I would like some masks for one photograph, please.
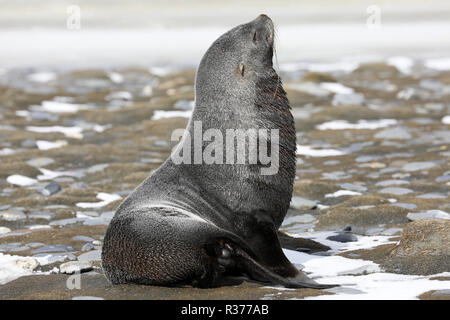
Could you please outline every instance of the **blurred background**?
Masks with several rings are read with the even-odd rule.
[[[45,0],[1,0],[0,5],[0,44],[0,66],[53,66],[64,67],[152,65],[172,65],[195,66],[214,39],[232,27],[251,20],[261,13],[269,14],[277,26],[278,63],[305,61],[346,60],[371,61],[397,55],[406,55],[413,58],[434,58],[450,55],[450,1],[435,1],[404,0],[388,1],[345,0],[293,1],[254,0],[246,1],[220,1],[214,0],[132,1],[75,0],[67,1]]]

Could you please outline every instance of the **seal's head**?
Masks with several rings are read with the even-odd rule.
[[[215,102],[207,99],[216,94],[221,97],[221,101],[228,99],[228,105],[238,96],[241,103],[248,99],[254,100],[254,91],[256,85],[261,78],[270,78],[277,74],[272,67],[272,62],[274,42],[274,26],[272,21],[267,15],[263,14],[252,21],[238,26],[225,33],[214,42],[203,57],[197,72],[196,87],[196,95],[197,105],[206,103],[211,107]]]

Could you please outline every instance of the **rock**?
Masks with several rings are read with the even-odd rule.
[[[412,138],[411,134],[407,131],[407,129],[396,127],[398,128],[391,128],[385,129],[380,131],[374,135],[374,138],[378,139],[382,139],[393,140],[391,139],[398,140],[407,140]]]
[[[416,171],[420,171],[432,168],[432,167],[436,166],[436,164],[432,162],[410,162],[412,163],[405,164],[402,168],[403,171],[407,171],[409,172]]]
[[[32,251],[33,254],[45,253],[64,252],[71,252],[76,251],[70,246],[69,246],[62,244],[57,244],[55,245],[50,245],[42,247],[39,248]]]
[[[81,251],[90,251],[95,249],[95,246],[91,243],[86,243],[86,245],[85,243],[81,249]]]
[[[374,185],[379,186],[383,186],[383,187],[387,186],[396,185],[402,185],[411,183],[409,181],[401,180],[385,180],[383,181],[378,182]]]
[[[338,93],[340,94],[335,94],[332,101],[332,104],[336,106],[347,105],[360,105],[365,103],[365,99],[363,94],[359,93],[352,93],[348,94],[342,93]]]
[[[449,296],[449,300],[450,298],[450,289],[445,289],[441,290],[437,290],[432,293],[431,296]]]
[[[85,261],[89,262],[94,261],[101,261],[101,250],[94,250],[86,253],[80,254],[82,255],[78,256],[78,260],[81,261],[85,262]]]
[[[397,195],[403,195],[414,192],[413,190],[407,188],[391,187],[387,187],[389,188],[384,188],[378,191],[380,193],[392,194]]]
[[[450,220],[450,215],[447,213],[443,211],[439,210],[427,210],[429,211],[425,211],[414,213],[410,212],[409,214],[408,212],[407,218],[413,221],[417,220],[430,219],[439,219]]]
[[[32,271],[39,267],[40,264],[39,264],[38,260],[32,257],[24,257],[26,258],[22,258],[16,261],[16,265],[26,270],[31,271]]]
[[[450,261],[450,220],[418,220],[407,224],[402,233],[399,243],[391,252],[384,265],[388,270],[392,270],[399,273],[424,275],[435,274],[449,271]]]
[[[387,229],[381,232],[381,235],[392,236],[402,232],[404,230],[401,228],[391,228]]]
[[[45,186],[45,188],[40,192],[45,196],[49,196],[54,194],[60,191],[61,191],[61,187],[59,184],[55,182],[52,182]]]
[[[333,241],[345,243],[348,242],[354,242],[358,240],[357,237],[349,232],[344,231],[340,231],[335,235],[330,236],[325,239],[327,239]]]
[[[81,236],[75,236],[71,238],[76,241],[91,242],[95,240],[96,239],[94,239],[90,237],[79,235]]]
[[[391,205],[407,209],[412,210],[417,208],[417,205],[415,204],[407,203],[403,203],[397,202],[399,203],[395,203]]]
[[[29,165],[33,167],[44,167],[50,164],[54,163],[54,160],[50,158],[44,157],[40,157],[38,158],[34,158],[27,161],[25,162]]]
[[[93,268],[91,264],[89,262],[85,261],[70,261],[60,265],[59,269],[61,274],[62,273],[66,274],[81,273],[93,270]]]
[[[310,208],[311,208],[318,204],[317,203],[316,201],[296,196],[293,196],[290,203],[290,207],[296,209],[300,209],[305,207],[309,209]]]
[[[77,223],[82,222],[87,219],[85,218],[70,218],[66,219],[63,219],[57,220],[50,222],[50,225],[53,226],[64,226],[72,224],[76,224]]]
[[[446,199],[447,197],[447,196],[442,194],[436,193],[426,193],[428,194],[424,194],[417,196],[417,198],[424,199]]]
[[[9,209],[9,210],[1,212],[0,213],[0,220],[9,221],[17,221],[24,220],[26,219],[26,215],[22,212],[18,210],[13,209]]]
[[[54,218],[55,218],[56,214],[53,212],[32,212],[28,214],[28,218],[31,219],[41,219],[50,220]]]
[[[6,227],[0,226],[0,234],[3,234],[11,232],[11,229],[10,229]]]
[[[285,218],[283,222],[283,226],[286,226],[294,224],[294,225],[299,223],[302,224],[310,223],[316,220],[317,219],[313,216],[309,214],[298,214],[298,212],[294,212],[292,215],[290,211]]]
[[[367,188],[363,186],[354,184],[346,183],[342,183],[344,184],[340,184],[340,188],[341,187],[345,189],[356,191],[363,192],[367,191]]]
[[[373,273],[380,272],[380,269],[378,265],[373,264],[369,264],[350,270],[349,270],[338,272],[338,275],[341,276],[350,275],[354,276],[361,275],[365,275]]]
[[[33,148],[37,147],[36,142],[35,140],[31,139],[26,139],[21,142],[21,147],[26,148]]]

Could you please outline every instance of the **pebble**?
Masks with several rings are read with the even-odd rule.
[[[17,221],[24,220],[26,219],[26,215],[22,212],[17,210],[11,209],[3,212],[0,212],[0,220],[9,221]]]
[[[37,147],[36,142],[35,140],[31,139],[26,139],[21,142],[21,147],[26,148],[33,148]]]
[[[411,134],[409,133],[407,129],[403,128],[397,128],[399,127],[395,128],[391,128],[385,129],[380,131],[374,135],[374,138],[378,139],[397,140],[407,140],[412,138]]]
[[[435,296],[450,295],[450,289],[443,289],[441,290],[437,290],[432,293],[431,296]]]
[[[10,229],[6,227],[0,226],[0,234],[3,234],[11,232],[11,229]]]
[[[290,203],[290,207],[296,209],[300,209],[306,207],[310,208],[314,207],[317,203],[316,201],[296,196],[293,196]]]
[[[94,250],[95,246],[91,243],[86,243],[86,245],[85,243],[81,249],[81,251],[89,251]]]
[[[27,243],[27,246],[31,248],[34,248],[44,246],[46,245],[43,243],[37,242],[33,242],[31,243]]]
[[[392,236],[402,232],[404,230],[401,228],[390,228],[385,230],[380,233],[382,235],[388,236]]]
[[[369,236],[381,234],[380,233],[385,230],[382,228],[374,228],[367,230],[365,233],[365,235]]]
[[[378,272],[380,271],[380,269],[378,265],[370,264],[369,265],[365,265],[351,270],[342,271],[337,273],[339,276],[350,275],[356,276],[357,275],[365,275]]]
[[[33,167],[44,167],[50,164],[54,163],[54,160],[50,158],[44,157],[40,157],[38,158],[34,158],[27,161],[25,162],[29,165]]]
[[[340,184],[340,188],[341,187],[345,189],[356,191],[363,192],[367,191],[367,188],[363,186],[354,184],[346,183],[342,183],[344,184]]]
[[[436,166],[436,164],[432,162],[410,162],[412,163],[405,164],[402,168],[403,171],[407,171],[409,172],[429,169],[435,166]]]
[[[350,227],[352,226],[346,226],[342,231],[338,231],[337,234],[327,237],[326,239],[333,241],[345,243],[348,242],[353,242],[358,241],[357,237],[351,233],[352,228]]]
[[[17,266],[29,271],[32,271],[38,268],[40,265],[37,259],[36,259],[32,257],[24,257],[26,258],[22,258],[16,261],[16,264]]]
[[[94,250],[82,254],[78,256],[78,260],[81,261],[89,261],[87,262],[96,261],[101,261],[101,250]]]
[[[82,222],[87,219],[85,218],[66,218],[68,219],[63,219],[57,220],[50,222],[50,226],[65,226],[71,224],[80,223],[78,222]]]
[[[414,192],[413,190],[407,188],[391,187],[387,187],[389,188],[384,188],[378,191],[378,193],[382,193],[398,195],[403,195]]]
[[[28,218],[33,219],[42,219],[49,220],[53,219],[56,215],[54,212],[32,212],[28,214]]]
[[[411,183],[409,181],[401,180],[385,180],[383,181],[378,182],[374,185],[379,186],[384,186],[399,185],[403,185]]]
[[[450,214],[441,210],[429,210],[425,211],[417,212],[415,213],[411,212],[407,214],[407,218],[412,221],[426,219],[441,219],[450,220]]]
[[[417,205],[409,203],[403,203],[397,202],[399,203],[395,203],[391,205],[407,209],[412,210],[417,208]]]
[[[84,220],[83,223],[85,225],[91,226],[100,225],[108,225],[109,223],[109,221],[104,219],[100,217],[98,218],[89,218]]]
[[[61,273],[67,274],[80,273],[90,271],[94,268],[92,266],[89,262],[85,261],[71,261],[61,264],[59,268],[60,272]]]
[[[334,106],[347,105],[359,105],[364,104],[365,100],[364,95],[360,93],[356,93],[346,94],[341,93],[339,94],[335,94],[333,98],[332,103]]]
[[[423,194],[418,196],[417,198],[426,199],[444,199],[448,197],[442,194],[434,193],[426,193],[428,194]]]
[[[18,175],[16,174],[14,175],[8,176],[6,180],[7,180],[8,183],[19,186],[29,186],[37,183],[37,180],[32,178],[27,177],[22,175]]]
[[[62,244],[57,244],[55,245],[49,245],[42,247],[36,249],[31,252],[34,254],[45,253],[64,252],[74,252],[75,250],[70,246],[69,246]]]
[[[76,241],[91,242],[96,240],[92,238],[91,237],[79,235],[80,236],[75,236],[71,238]]]

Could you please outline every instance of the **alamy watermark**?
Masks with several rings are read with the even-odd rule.
[[[72,30],[80,30],[81,28],[81,8],[77,5],[71,5],[67,7],[66,12],[68,15],[66,22],[67,29]]]
[[[225,129],[225,138],[222,130],[216,129],[211,129],[203,130],[201,121],[194,121],[193,126],[193,135],[190,131],[183,129],[177,129],[172,132],[171,141],[178,141],[181,137],[181,142],[172,150],[171,159],[176,164],[229,164],[227,165],[239,164],[260,165],[260,173],[263,175],[273,175],[277,173],[279,169],[279,129]]]
[[[377,5],[371,5],[367,7],[366,12],[368,15],[366,22],[366,24],[367,28],[375,30],[379,30],[381,27],[381,8]]]

